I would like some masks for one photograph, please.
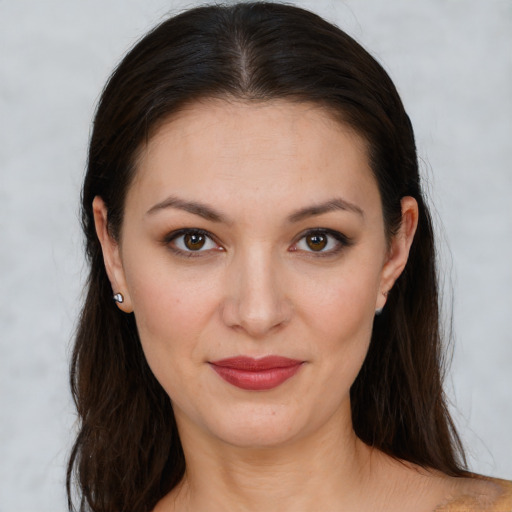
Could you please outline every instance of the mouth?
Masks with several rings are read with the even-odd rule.
[[[280,385],[295,375],[300,369],[304,361],[296,360],[279,356],[269,356],[259,359],[243,356],[231,358],[210,362],[209,363],[213,370],[223,379],[227,382],[241,389],[255,391],[272,389]]]

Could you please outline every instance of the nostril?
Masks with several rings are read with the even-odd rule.
[[[276,302],[261,304],[250,303],[235,299],[230,299],[224,303],[221,313],[223,322],[230,328],[245,332],[252,337],[261,337],[282,328],[290,322],[292,309],[286,300],[280,300],[279,305]]]

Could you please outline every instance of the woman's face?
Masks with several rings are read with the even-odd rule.
[[[119,245],[104,230],[105,209],[100,199],[94,201],[96,221],[114,291],[124,293],[123,310],[133,311],[148,364],[172,401],[180,432],[194,433],[240,446],[271,446],[296,440],[341,421],[350,424],[349,391],[368,350],[375,310],[384,305],[385,295],[405,264],[415,221],[413,199],[405,204],[406,230],[390,243],[386,241],[378,187],[370,169],[364,142],[350,129],[336,122],[317,106],[279,101],[256,104],[211,101],[189,107],[158,130],[139,157],[136,177],[127,194],[124,219]]]

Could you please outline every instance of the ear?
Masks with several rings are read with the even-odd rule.
[[[121,293],[123,297],[123,303],[117,302],[117,306],[124,312],[129,313],[133,311],[132,305],[127,286],[118,243],[108,231],[108,217],[106,205],[101,197],[96,196],[93,201],[93,212],[96,232],[102,248],[103,257],[106,271],[112,287],[113,294]]]
[[[402,215],[401,224],[398,232],[392,237],[386,260],[381,273],[380,293],[377,302],[376,308],[379,309],[383,308],[387,299],[387,295],[404,269],[408,260],[410,248],[412,244],[417,227],[418,221],[418,206],[417,201],[412,197],[406,196],[401,199],[401,209]]]

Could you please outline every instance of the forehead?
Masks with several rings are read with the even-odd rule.
[[[323,201],[327,195],[343,194],[349,200],[355,202],[378,197],[378,190],[369,165],[365,141],[349,127],[339,122],[323,108],[315,104],[280,101],[253,103],[210,100],[192,104],[159,127],[139,154],[136,176],[128,195],[140,195],[149,201],[159,201],[172,194],[203,200],[231,198],[233,204],[238,197],[244,201],[269,202],[273,204],[288,203],[291,195],[298,201],[307,196],[310,201]]]

